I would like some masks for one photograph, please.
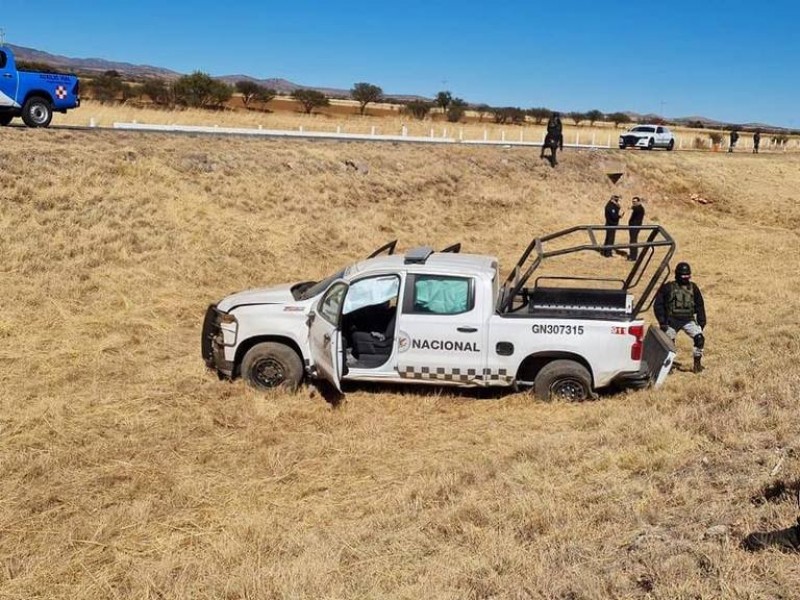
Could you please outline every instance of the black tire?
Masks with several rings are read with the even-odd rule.
[[[33,96],[27,99],[22,110],[22,118],[25,124],[29,127],[49,127],[53,116],[53,112],[51,104],[47,99],[39,96]]]
[[[8,126],[11,122],[13,119],[13,114],[0,114],[0,126]]]
[[[667,146],[667,151],[673,151],[675,142],[674,141],[672,138]]]
[[[546,401],[561,399],[572,401],[582,401],[592,398],[591,377],[589,371],[582,365],[572,360],[554,360],[543,367],[537,375],[534,384],[534,392],[537,397]]]
[[[301,359],[293,349],[284,344],[272,342],[264,342],[255,345],[245,354],[241,367],[242,377],[253,387],[260,390],[267,390],[281,387],[291,390],[296,389],[302,381],[303,375],[303,364]]]
[[[649,138],[647,148],[647,150],[653,150],[655,142],[654,143],[654,138]]]

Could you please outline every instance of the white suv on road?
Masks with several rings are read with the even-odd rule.
[[[624,149],[628,147],[644,148],[650,150],[654,148],[663,148],[669,151],[673,150],[675,142],[674,136],[668,127],[660,125],[650,124],[636,126],[619,136],[619,148]]]

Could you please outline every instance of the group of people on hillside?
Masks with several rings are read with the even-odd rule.
[[[690,265],[686,262],[681,262],[675,267],[675,281],[664,283],[657,293],[654,303],[654,313],[660,327],[674,343],[677,337],[678,332],[682,331],[693,339],[693,370],[696,374],[703,370],[702,359],[705,342],[703,331],[706,324],[706,316],[703,296],[698,286],[691,280],[692,274]],[[628,222],[630,245],[628,253],[615,248],[616,228],[624,214],[620,207],[621,196],[614,194],[605,206],[604,213],[606,229],[601,255],[612,259],[615,253],[626,257],[628,261],[638,261],[638,237],[644,221],[645,211],[642,198],[636,196],[632,197],[631,212]]]

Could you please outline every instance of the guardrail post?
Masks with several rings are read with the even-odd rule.
[[[402,128],[401,133],[403,137],[406,137],[408,132],[407,127],[406,125],[402,125]]]
[[[376,127],[373,125],[371,128],[371,135],[374,136],[376,135]]]
[[[520,142],[524,142],[524,129],[520,129]]]
[[[463,129],[459,129],[459,140],[462,141],[463,141]]]
[[[488,139],[488,130],[486,129],[484,129],[484,133],[483,137],[484,141],[487,141]]]
[[[505,142],[505,130],[501,130],[501,141]]]
[[[608,142],[607,144],[608,148],[611,148],[611,135],[609,132],[608,137]]]
[[[445,138],[447,137],[447,127],[443,128],[443,132],[442,137]]]
[[[595,132],[592,133],[591,145],[594,147],[595,145]]]
[[[337,134],[341,134],[341,125],[337,125],[336,132]]]
[[[96,122],[94,117],[92,117],[90,118],[89,127],[91,128],[95,128],[96,126]]]
[[[300,125],[299,128],[299,132],[301,132],[301,134],[304,130],[302,125]]]
[[[431,127],[430,132],[430,137],[433,138],[435,134],[434,129],[435,128]]]
[[[576,132],[576,143],[575,141],[576,146],[578,146],[580,145],[579,136],[579,132]]]

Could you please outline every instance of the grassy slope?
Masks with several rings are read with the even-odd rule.
[[[0,470],[0,596],[26,598],[513,597],[609,598],[637,597],[769,597],[793,594],[798,580],[797,557],[772,554],[750,556],[735,548],[740,535],[755,528],[787,526],[795,517],[790,499],[755,506],[749,499],[774,479],[770,470],[784,456],[778,477],[797,478],[797,398],[800,391],[798,203],[798,156],[566,153],[558,170],[549,170],[533,150],[386,146],[98,134],[7,129],[0,152],[0,285],[5,303],[0,318]],[[200,321],[207,302],[246,287],[321,276],[397,236],[404,246],[428,242],[440,247],[461,239],[470,250],[495,254],[508,267],[531,236],[580,222],[597,222],[611,187],[602,173],[621,164],[629,172],[622,193],[648,196],[648,217],[669,226],[705,293],[709,312],[707,372],[700,377],[679,371],[662,391],[623,395],[579,405],[538,403],[521,393],[491,399],[419,389],[354,389],[340,408],[332,409],[312,387],[292,395],[256,395],[240,383],[225,384],[203,371],[198,349]],[[366,175],[344,168],[346,158],[370,164]],[[720,539],[704,537],[717,524],[730,528]],[[703,207],[688,201],[693,192],[715,201]]]

